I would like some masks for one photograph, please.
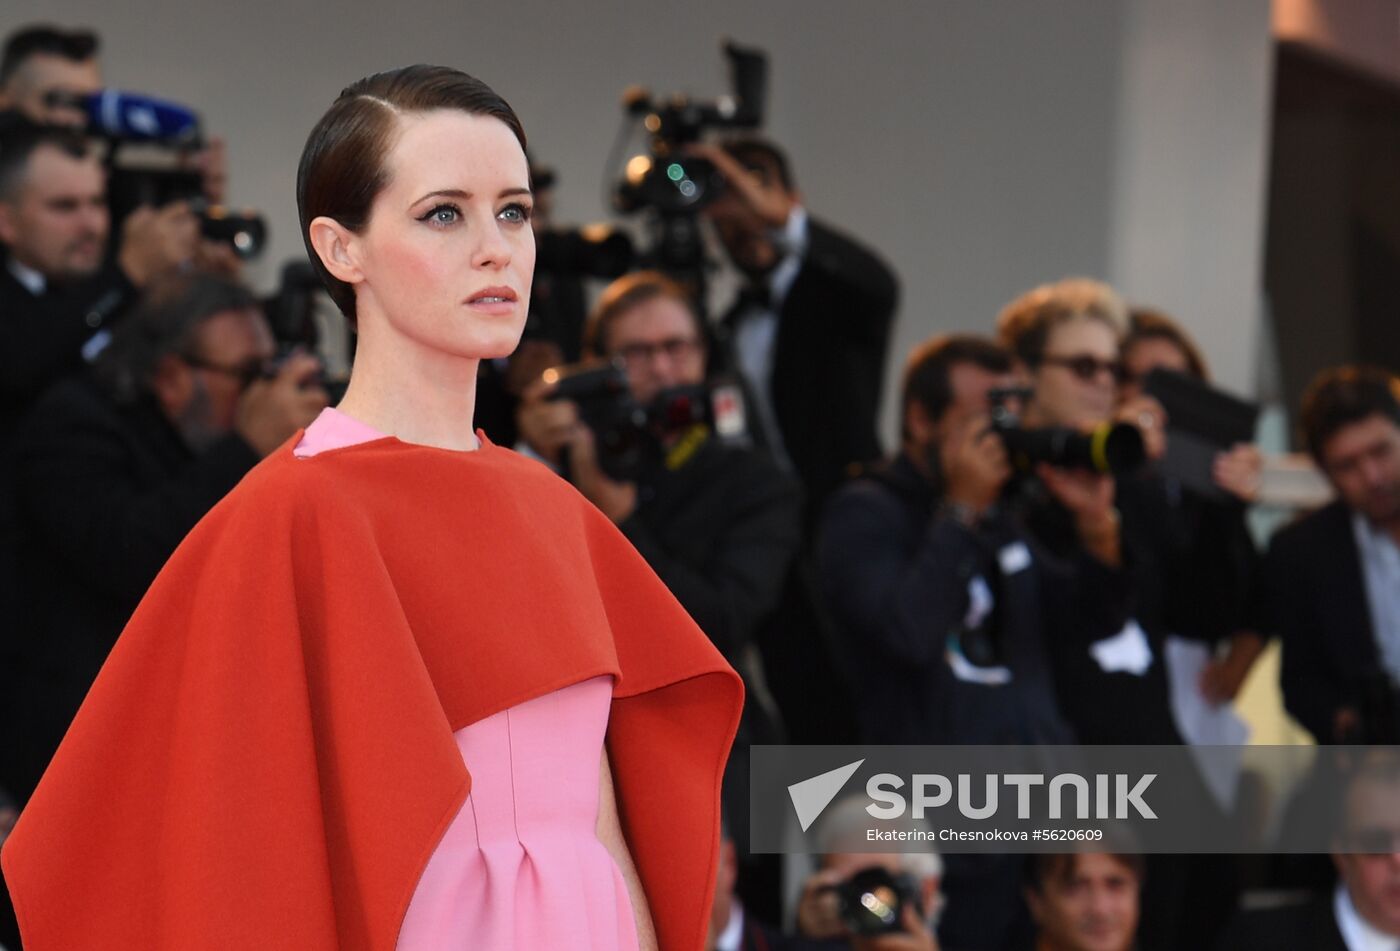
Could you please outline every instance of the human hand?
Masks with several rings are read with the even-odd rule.
[[[1246,503],[1253,503],[1258,497],[1263,466],[1263,455],[1255,444],[1242,443],[1234,446],[1229,450],[1218,454],[1213,461],[1212,477],[1215,484]]]
[[[1139,395],[1120,404],[1114,419],[1134,426],[1141,432],[1147,459],[1153,461],[1161,459],[1166,452],[1167,442],[1166,428],[1168,421],[1167,413],[1160,403],[1151,396]]]
[[[574,426],[568,445],[570,449],[570,475],[575,487],[614,523],[621,523],[636,510],[638,498],[636,483],[615,480],[602,469],[597,456],[596,439],[590,427],[580,422]]]
[[[844,936],[847,932],[839,914],[839,904],[834,887],[845,879],[841,872],[826,868],[811,875],[804,884],[797,911],[797,927],[800,934],[811,939],[832,939]]]
[[[1081,542],[1092,555],[1105,564],[1116,567],[1121,563],[1121,537],[1118,513],[1114,506],[1115,487],[1112,476],[1079,470],[1060,469],[1041,462],[1035,470],[1049,492],[1071,513]]]
[[[242,276],[243,261],[228,243],[200,239],[196,247],[193,260],[194,267],[200,271],[237,281]]]
[[[200,236],[198,219],[187,202],[174,202],[157,209],[145,206],[134,209],[124,223],[118,258],[119,266],[135,286],[143,287],[159,275],[186,267],[193,261]]]
[[[912,904],[904,904],[900,922],[902,931],[870,936],[851,936],[850,943],[853,951],[938,951],[938,944],[932,929],[919,919]]]
[[[977,414],[966,419],[952,428],[939,448],[948,501],[966,506],[979,516],[996,501],[1012,472],[1004,443],[991,429],[991,419],[987,414]]]
[[[737,208],[746,210],[758,218],[767,229],[778,230],[785,226],[797,200],[780,182],[766,182],[723,149],[710,143],[694,143],[686,147],[686,153],[708,160],[725,179],[726,189],[721,199],[710,206],[709,212],[714,216],[733,212]]]
[[[305,353],[297,353],[286,359],[273,378],[254,380],[241,395],[236,408],[234,429],[262,458],[267,456],[300,429],[310,424],[329,403],[329,397],[318,381],[321,365],[315,357]]]
[[[532,451],[555,467],[561,465],[562,449],[571,444],[575,437],[575,430],[581,426],[577,404],[569,400],[550,399],[557,386],[537,377],[534,382],[525,387],[516,410],[516,420],[520,438]]]
[[[1238,694],[1254,663],[1264,648],[1264,640],[1257,634],[1247,631],[1240,631],[1233,636],[1225,656],[1213,660],[1203,669],[1200,679],[1200,688],[1203,698],[1216,705],[1233,701]]]

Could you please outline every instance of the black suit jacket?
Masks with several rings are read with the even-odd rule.
[[[10,432],[22,414],[52,382],[83,367],[82,346],[96,333],[118,320],[136,296],[135,289],[118,268],[110,265],[92,279],[47,289],[43,295],[35,296],[15,278],[4,260],[0,260],[0,441]]]
[[[151,581],[190,529],[259,459],[251,446],[232,433],[196,457],[152,402],[120,407],[85,376],[57,384],[38,403],[16,433],[12,448],[19,527],[20,574],[24,584],[21,624],[12,634],[10,647],[16,660],[15,714],[18,720],[18,761],[4,764],[13,792],[26,800],[110,649]]]
[[[769,395],[786,450],[806,491],[809,514],[818,512],[826,496],[847,478],[852,465],[876,460],[881,454],[877,423],[889,338],[898,296],[898,281],[892,270],[869,249],[810,217],[807,246],[800,270],[781,306],[775,343]],[[737,367],[728,348],[737,305],[722,320],[720,356],[727,358],[731,374]]]
[[[1243,912],[1236,917],[1218,945],[1220,951],[1325,951],[1348,951],[1337,924],[1331,894],[1303,904],[1272,909]]]
[[[1264,568],[1266,610],[1271,630],[1282,637],[1283,651],[1281,680],[1286,708],[1321,744],[1336,741],[1333,728],[1336,711],[1344,707],[1364,708],[1368,688],[1382,669],[1371,621],[1360,557],[1351,525],[1351,512],[1340,500],[1283,528],[1272,539]]]

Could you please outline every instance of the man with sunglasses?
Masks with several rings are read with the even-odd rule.
[[[7,744],[0,781],[23,801],[28,797],[108,652],[144,592],[186,533],[261,459],[310,422],[327,403],[316,359],[301,353],[274,367],[274,340],[253,294],[241,286],[197,272],[156,283],[120,327],[90,373],[66,380],[46,392],[16,432],[12,449],[19,528],[19,561],[24,619],[15,644],[14,744]]]
[[[1162,480],[1148,471],[1116,477],[1105,474],[1077,473],[1074,490],[1105,502],[1116,515],[1089,527],[1047,489],[1044,467],[1022,478],[1006,502],[1037,542],[1047,561],[1071,563],[1086,551],[1115,555],[1127,576],[1131,608],[1127,622],[1109,636],[1093,632],[1088,615],[1076,622],[1081,636],[1049,645],[1055,683],[1063,711],[1081,743],[1131,745],[1182,743],[1170,706],[1164,657],[1166,605],[1171,597],[1192,597],[1192,592],[1171,590],[1166,569],[1172,555],[1170,506]],[[1165,451],[1165,413],[1156,401],[1144,395],[1120,405],[1117,393],[1123,374],[1119,344],[1129,316],[1126,304],[1110,286],[1088,279],[1068,279],[1035,288],[1010,303],[998,317],[998,334],[1033,392],[1020,422],[1027,428],[1058,427],[1083,429],[1114,419],[1135,425],[1143,435],[1149,460]],[[1228,865],[1214,856],[1150,856],[1143,901],[1142,948],[1209,947],[1233,910],[1234,885]],[[1192,790],[1202,815],[1216,816],[1216,808],[1202,783]],[[1218,559],[1223,573],[1229,552],[1205,549],[1196,554],[1203,564]]]

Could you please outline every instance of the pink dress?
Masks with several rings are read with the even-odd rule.
[[[595,833],[599,809],[599,771],[612,694],[612,677],[601,675],[522,703],[461,728],[454,737],[472,778],[471,792],[428,861],[407,910],[397,944],[398,951],[440,951],[444,949],[583,949],[587,951],[636,951],[638,943],[630,898],[620,870]],[[329,407],[308,428],[293,452],[299,457],[384,437],[381,433]]]

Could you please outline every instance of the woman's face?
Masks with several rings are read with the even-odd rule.
[[[1120,398],[1125,401],[1140,395],[1143,379],[1154,369],[1160,368],[1186,374],[1190,374],[1190,366],[1186,354],[1173,342],[1164,338],[1146,337],[1132,344],[1124,353],[1125,376],[1120,391]]]
[[[388,183],[375,199],[366,228],[356,239],[362,282],[357,285],[357,318],[363,332],[367,321],[381,320],[398,340],[457,357],[486,359],[508,355],[517,345],[526,320],[535,255],[528,170],[524,152],[511,130],[498,119],[448,109],[400,116],[398,138],[386,160]]]
[[[1110,417],[1114,409],[1117,392],[1117,381],[1114,371],[1118,365],[1119,351],[1117,338],[1113,330],[1099,319],[1077,318],[1053,327],[1048,336],[1041,364],[1034,372],[1032,408],[1044,424],[1074,427],[1093,425]]]

